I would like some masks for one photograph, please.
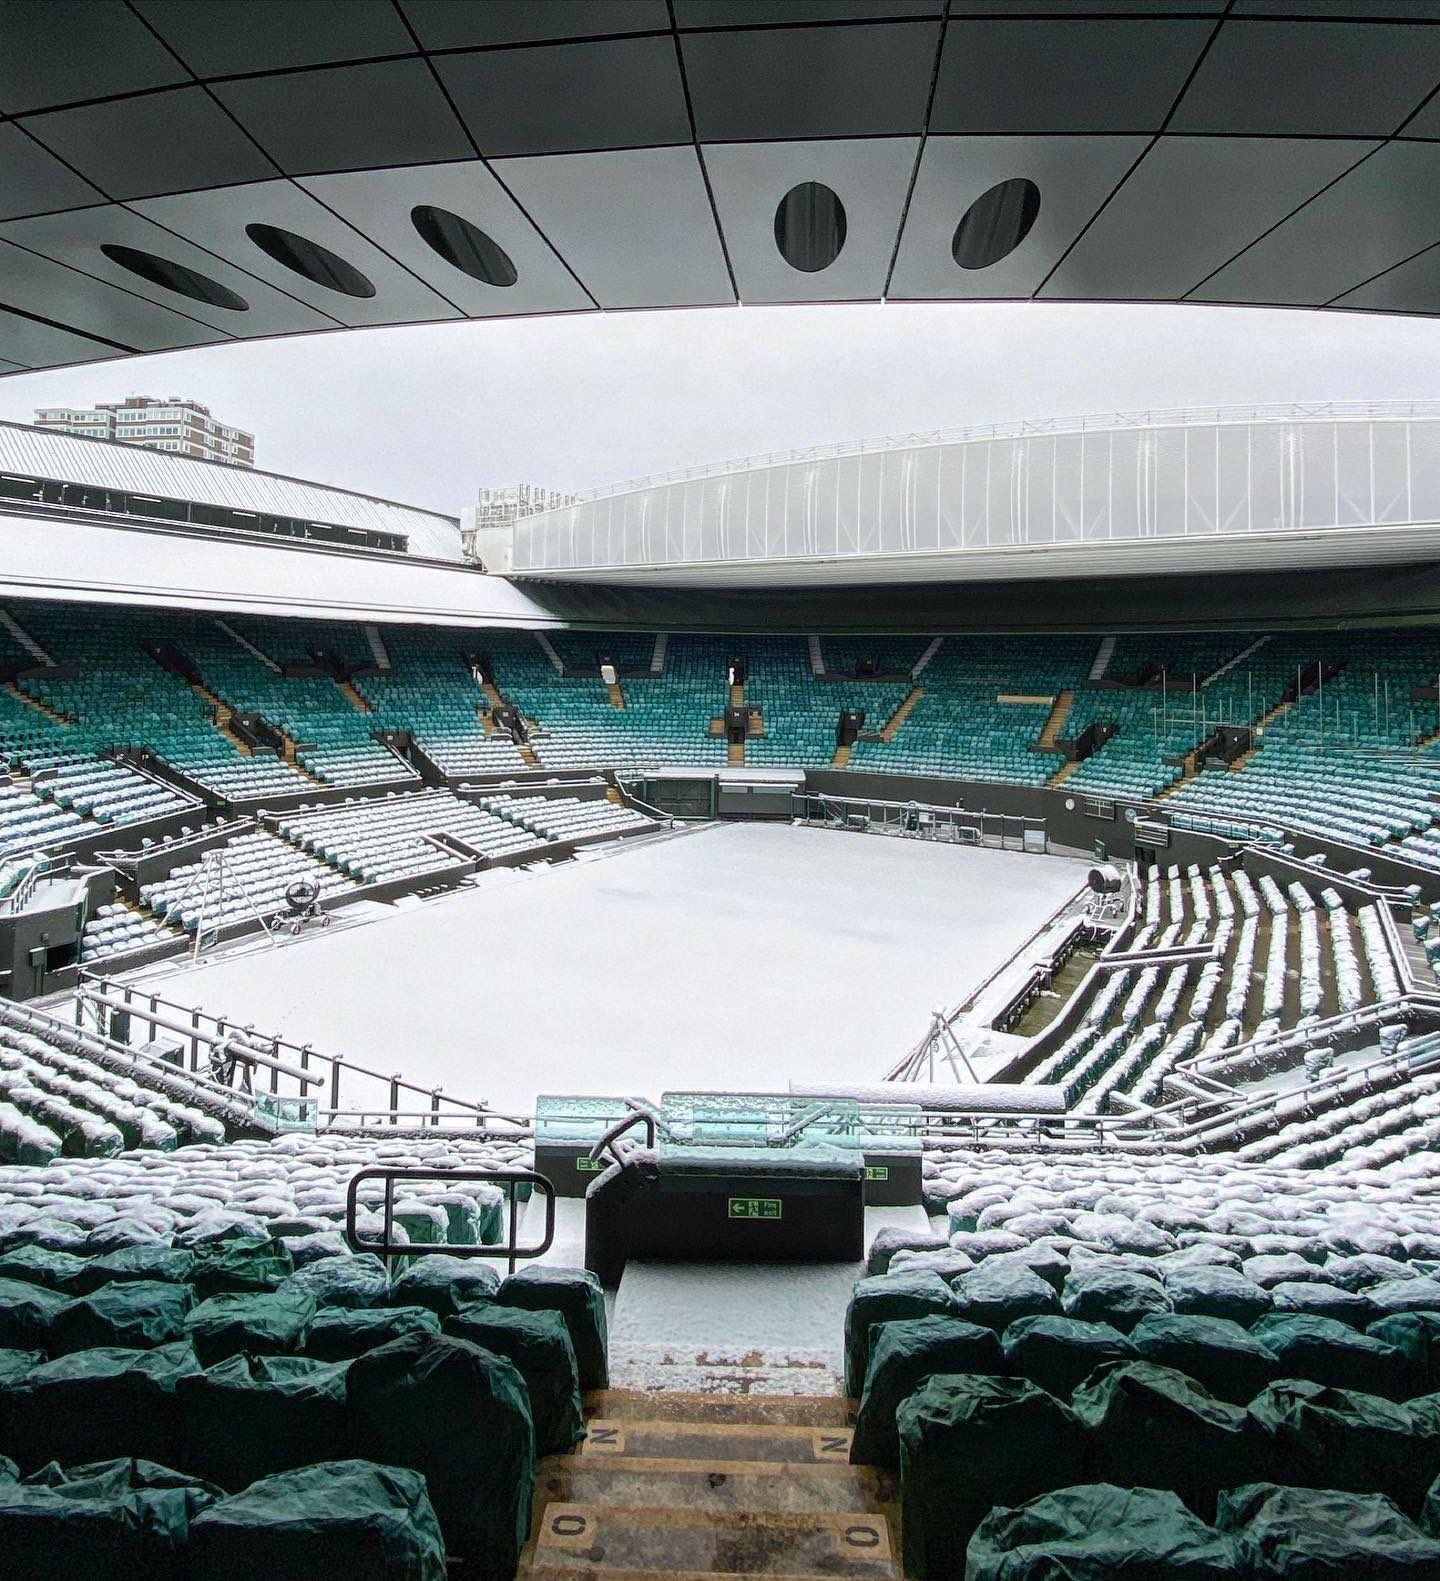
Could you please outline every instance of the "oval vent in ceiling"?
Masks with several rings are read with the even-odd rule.
[[[844,206],[836,193],[825,185],[812,181],[798,184],[785,194],[775,211],[774,230],[776,245],[781,255],[790,266],[802,272],[818,273],[832,265],[845,245],[847,222]]]
[[[488,235],[463,217],[439,207],[420,205],[411,210],[411,220],[418,234],[434,252],[452,266],[481,283],[502,288],[513,286],[518,278],[514,264],[503,248]]]
[[[1005,257],[1021,244],[1032,228],[1040,208],[1040,193],[1036,184],[1025,178],[1013,178],[997,184],[976,199],[961,219],[954,232],[952,251],[956,263],[963,269],[976,270],[987,268]]]
[[[102,244],[100,251],[113,263],[147,282],[195,301],[233,311],[248,311],[248,303],[236,293],[198,271],[151,253],[117,244]]]
[[[274,261],[317,285],[356,298],[375,297],[375,287],[359,270],[320,244],[281,228],[259,223],[246,225],[246,234],[257,247]]]

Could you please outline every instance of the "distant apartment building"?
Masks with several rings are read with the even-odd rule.
[[[245,467],[254,466],[254,435],[215,421],[207,407],[186,398],[131,397],[119,402],[101,403],[90,409],[48,408],[36,411],[36,427],[99,438]]]
[[[513,525],[520,518],[574,503],[576,496],[529,483],[479,490],[476,505],[465,508],[462,514],[462,542],[466,557],[498,572],[513,536]]]

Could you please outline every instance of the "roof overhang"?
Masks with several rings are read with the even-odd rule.
[[[629,308],[836,301],[1013,299],[1241,303],[1422,314],[1440,312],[1440,0],[1025,0],[550,0],[546,1],[354,0],[342,7],[109,0],[10,0],[0,20],[0,373],[206,344],[351,327]]]

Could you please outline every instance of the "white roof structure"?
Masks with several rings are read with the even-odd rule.
[[[571,505],[521,518],[515,525],[512,570],[517,577],[654,586],[966,581],[1271,569],[1423,561],[1440,554],[1440,403],[1334,403],[1129,413],[907,435],[736,461],[597,489]]]
[[[166,499],[200,503],[247,513],[264,514],[405,536],[410,555],[455,562],[463,560],[458,521],[450,516],[345,490],[250,468],[165,453],[127,444],[0,422],[0,472]]]
[[[448,564],[358,550],[336,551],[246,533],[201,533],[161,523],[143,524],[99,512],[9,511],[0,500],[0,598],[61,598],[90,603],[415,624],[535,627],[562,624],[518,586],[464,564]]]

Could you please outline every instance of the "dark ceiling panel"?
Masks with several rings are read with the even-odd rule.
[[[1440,93],[1428,101],[1401,130],[1401,135],[1407,138],[1418,138],[1440,140]]]
[[[306,66],[410,52],[415,44],[391,0],[275,0],[245,0],[242,13],[235,0],[135,0],[137,9],[196,75],[203,77]]]
[[[947,30],[929,129],[941,133],[1078,133],[1155,131],[1161,126],[1214,27],[1205,19],[1082,20],[1039,19],[951,21]]]
[[[1025,0],[1007,5],[991,0],[950,0],[949,13],[952,17],[972,15],[994,15],[1005,12],[1032,15],[1074,17],[1078,10],[1090,15],[1118,16],[1141,16],[1208,15],[1216,19],[1224,14],[1226,0],[1082,0]]]
[[[1426,314],[1440,313],[1440,245],[1435,245],[1338,298],[1335,305],[1339,307],[1403,313]]]
[[[270,162],[200,87],[191,87],[26,118],[24,128],[116,200],[266,178],[275,175]]]
[[[425,49],[436,50],[668,30],[670,17],[664,0],[506,0],[400,0],[404,10]]]
[[[1197,299],[1311,305],[1322,305],[1440,239],[1440,144],[1390,142],[1192,293]]]
[[[1375,147],[1373,142],[1342,140],[1166,137],[1158,140],[1047,282],[1044,297],[1179,299],[1259,235],[1282,220]]]
[[[1288,17],[1297,15],[1332,20],[1395,20],[1399,21],[1440,20],[1440,0],[1234,0],[1232,14],[1237,16]]]
[[[1226,22],[1198,70],[1171,123],[1170,131],[1270,135],[1314,135],[1389,136],[1440,81],[1440,30],[1432,27],[1369,26],[1351,23]]]
[[[0,304],[68,326],[83,334],[98,337],[141,351],[196,345],[230,338],[224,332],[69,267],[0,240]]]
[[[474,150],[424,60],[411,59],[295,73],[215,84],[212,91],[283,170],[292,174],[425,163],[470,157]]]
[[[0,18],[0,111],[12,114],[43,107],[164,86],[189,80],[185,70],[122,0],[6,0]]]
[[[0,296],[0,355],[25,367],[43,367],[58,364],[94,361],[117,357],[118,348],[74,332],[54,327],[6,310]]]
[[[476,52],[437,58],[436,66],[483,155],[494,157],[664,145],[691,141],[674,41],[669,36],[559,45],[533,49]]]
[[[0,128],[0,220],[78,207],[103,202],[102,194],[75,174],[15,124],[2,124]]]
[[[698,135],[702,142],[907,134],[922,131],[940,24],[924,22],[686,34],[681,42]]]
[[[944,0],[675,0],[675,17],[678,28],[734,28],[782,24],[800,24],[827,21],[859,22],[937,16],[944,11]]]

